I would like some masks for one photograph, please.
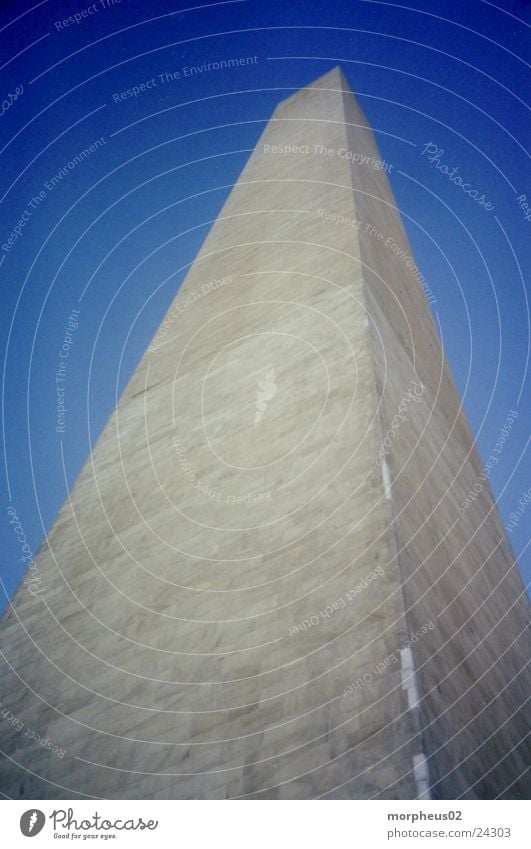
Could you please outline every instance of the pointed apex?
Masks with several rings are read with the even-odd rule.
[[[307,85],[295,91],[277,105],[277,109],[282,113],[295,108],[305,110],[310,102],[316,103],[315,98],[321,98],[320,92],[324,92],[328,104],[336,103],[336,108],[342,107],[344,94],[353,95],[352,91],[340,67],[335,66],[324,74]]]
[[[351,94],[352,91],[339,65],[334,67],[308,85],[306,88],[329,89],[337,91],[340,91]]]

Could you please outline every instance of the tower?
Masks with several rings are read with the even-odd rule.
[[[338,68],[279,104],[42,547],[1,624],[5,756],[0,767],[2,790],[13,798],[489,798],[524,795],[524,719],[527,606],[524,591],[434,327],[426,284],[416,268],[372,132]]]

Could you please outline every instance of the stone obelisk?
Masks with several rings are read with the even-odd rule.
[[[280,102],[31,567],[33,580],[22,584],[1,624],[3,740],[0,777],[2,793],[15,798],[318,798],[379,799],[520,797],[525,794],[524,717],[527,607],[523,587],[487,482],[466,509],[462,506],[484,472],[427,303],[434,297],[414,262],[374,137],[339,68]]]

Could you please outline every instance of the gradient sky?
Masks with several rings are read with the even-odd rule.
[[[529,69],[529,3],[505,0],[503,8],[483,0],[394,3],[359,0],[274,4],[245,0],[207,5],[129,0],[97,0],[93,2],[0,3],[1,75],[1,209],[0,249],[3,443],[1,592],[10,597],[25,571],[7,508],[15,508],[32,552],[36,551],[132,373],[278,101],[340,63],[372,126],[383,156],[394,167],[389,177],[419,266],[437,299],[432,309],[483,460],[487,459],[511,410],[519,412],[490,480],[505,525],[531,483],[528,447],[531,406],[528,371],[529,313],[523,273],[529,263],[531,222],[526,220],[517,198],[525,193],[531,207],[531,184],[527,153]],[[80,311],[67,366],[65,434],[56,434],[56,378],[67,320],[73,308]],[[429,142],[444,151],[439,161],[454,169],[495,207],[490,212],[466,194],[421,153]],[[531,578],[531,505],[509,537],[527,581]],[[258,61],[235,69],[184,76],[183,68],[243,56]],[[78,153],[100,139],[97,149],[73,168],[50,190],[45,187]],[[136,97],[118,98],[120,93],[153,79],[157,81]],[[10,246],[7,241],[23,217],[24,221]],[[85,10],[78,22],[60,23]]]

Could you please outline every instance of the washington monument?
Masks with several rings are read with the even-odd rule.
[[[1,622],[2,792],[11,798],[214,799],[485,799],[526,797],[525,709],[528,611],[525,592],[433,321],[436,298],[426,269],[418,270],[390,187],[395,165],[383,160],[366,119],[338,67],[279,103],[168,311]]]

